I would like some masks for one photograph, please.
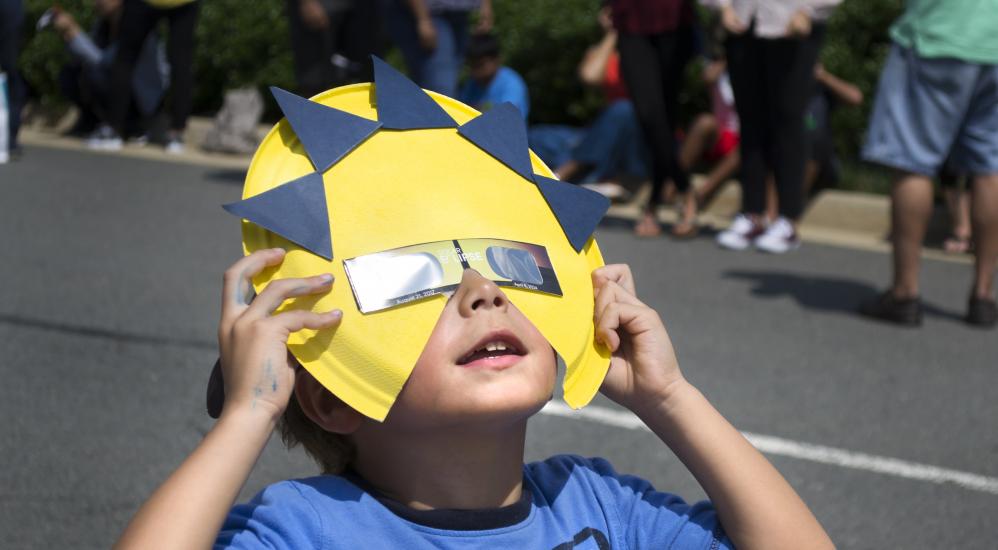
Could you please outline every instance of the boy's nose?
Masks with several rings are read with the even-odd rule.
[[[484,277],[474,269],[465,269],[462,278],[460,285],[456,292],[459,311],[462,316],[470,316],[477,310],[494,308],[505,311],[508,305],[508,298],[494,282]]]

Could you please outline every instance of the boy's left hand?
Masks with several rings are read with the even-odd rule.
[[[601,267],[592,273],[594,286],[596,339],[613,351],[609,370],[600,391],[612,400],[633,411],[644,405],[655,405],[664,400],[673,384],[683,380],[671,341],[657,312],[636,298],[633,276],[629,267],[623,263]]]

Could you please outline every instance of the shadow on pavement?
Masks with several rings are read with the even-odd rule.
[[[849,314],[861,318],[857,310],[861,303],[874,298],[881,293],[882,289],[863,282],[833,277],[802,275],[783,272],[763,271],[729,270],[723,274],[723,278],[747,281],[755,285],[750,289],[751,294],[762,298],[791,297],[802,307],[815,310]],[[922,307],[924,314],[951,320],[962,321],[963,314],[946,310],[923,300]]]
[[[234,184],[243,185],[246,175],[246,170],[240,169],[221,169],[209,171],[205,174],[205,178],[210,181],[225,184]]]

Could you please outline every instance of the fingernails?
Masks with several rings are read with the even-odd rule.
[[[329,315],[335,320],[342,318],[343,314],[342,310],[339,309],[335,309],[331,311],[330,310]]]
[[[324,285],[330,283],[334,280],[334,276],[331,274],[327,273],[325,274],[321,274],[319,277],[319,282]]]

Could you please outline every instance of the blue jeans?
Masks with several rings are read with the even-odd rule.
[[[459,72],[463,63],[468,36],[468,21],[469,13],[465,11],[449,11],[430,14],[437,34],[437,45],[435,50],[427,51],[420,45],[416,27],[416,21],[410,10],[398,0],[387,1],[385,12],[387,28],[396,46],[400,49],[411,76],[420,87],[440,93],[450,97],[456,97]]]
[[[618,99],[605,108],[588,129],[583,129],[553,125],[539,125],[531,128],[529,135],[531,148],[550,168],[555,169],[571,159],[589,169],[578,183],[587,183],[605,181],[624,175],[647,179],[649,175],[648,151],[632,103],[625,99]]]

